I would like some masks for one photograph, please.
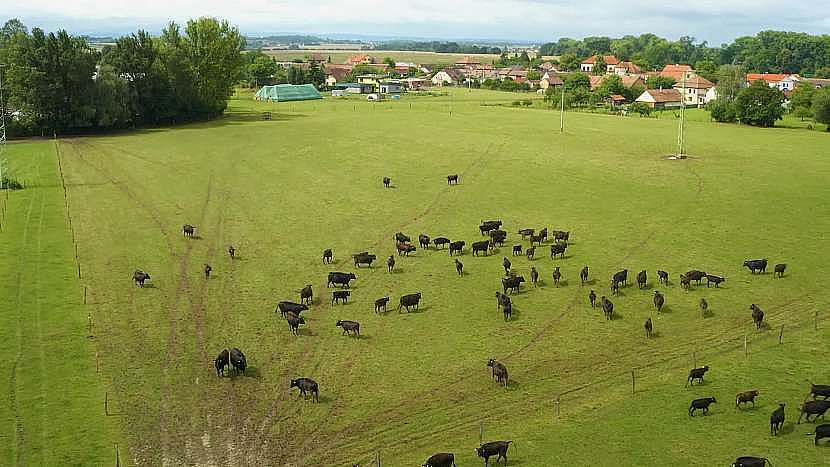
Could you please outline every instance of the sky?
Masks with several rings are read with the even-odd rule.
[[[141,28],[157,33],[167,21],[185,22],[189,17],[212,16],[227,19],[247,35],[264,35],[274,33],[345,34],[446,39],[491,39],[547,42],[563,37],[579,38],[594,35],[617,37],[648,32],[672,39],[687,35],[716,45],[766,29],[787,30],[830,35],[830,11],[814,0],[699,0],[684,2],[657,0],[384,0],[151,0],[131,1],[109,0],[1,0],[0,5],[0,20],[18,16],[30,27],[36,26],[47,30],[64,29],[76,34],[101,35],[119,35]]]

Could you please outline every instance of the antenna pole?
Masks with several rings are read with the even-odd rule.
[[[565,86],[563,82],[562,87],[561,99],[560,108],[560,133],[564,133],[564,114],[565,92]]]
[[[680,117],[678,139],[677,157],[681,159],[685,158],[684,151],[684,138],[685,116],[686,85],[686,73],[684,70],[683,72],[681,92],[681,100]]]

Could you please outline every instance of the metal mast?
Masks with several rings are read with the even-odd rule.
[[[681,159],[685,158],[684,149],[684,140],[685,118],[685,110],[686,88],[686,73],[684,70],[682,79],[680,116],[677,149],[677,157]]]

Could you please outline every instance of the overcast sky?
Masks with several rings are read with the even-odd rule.
[[[400,0],[151,0],[132,1],[106,0],[0,0],[0,18],[20,17],[29,25],[51,30],[61,28],[80,34],[121,34],[141,27],[155,33],[169,20],[181,21],[197,16],[214,16],[227,19],[247,34],[272,33],[337,33],[390,36],[548,41],[563,37],[582,37],[590,35],[617,36],[650,32],[673,39],[686,34],[716,45],[742,35],[750,35],[765,29],[789,30],[825,34],[830,33],[830,12],[822,0],[698,0],[686,2],[651,0]]]

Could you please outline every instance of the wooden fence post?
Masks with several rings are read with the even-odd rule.
[[[634,395],[636,391],[635,384],[635,369],[633,369],[631,370],[632,388],[632,395]]]
[[[745,357],[748,357],[748,338],[746,334],[744,337],[744,345]]]
[[[781,327],[779,335],[779,344],[782,344],[782,339],[783,338],[784,326],[786,325],[782,324]]]
[[[555,402],[555,413],[557,418],[561,417],[560,416],[560,395],[557,395]]]
[[[118,444],[115,445],[116,455],[116,467],[120,467],[120,457]]]
[[[108,392],[105,392],[105,415],[109,416],[108,405]]]

